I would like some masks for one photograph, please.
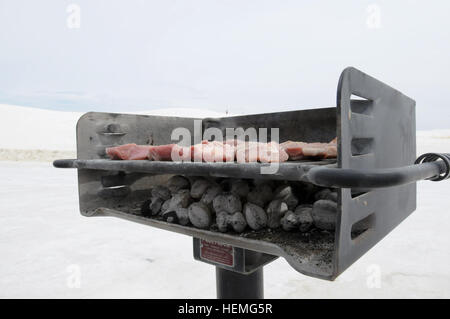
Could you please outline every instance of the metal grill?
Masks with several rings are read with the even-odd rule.
[[[346,68],[340,77],[337,93],[337,107],[218,118],[201,119],[88,112],[77,123],[77,159],[55,161],[55,167],[78,168],[80,209],[84,216],[111,216],[192,236],[198,251],[199,240],[217,242],[259,254],[250,268],[243,265],[241,270],[219,266],[243,273],[251,273],[277,256],[285,258],[292,267],[303,274],[324,279],[333,280],[416,209],[416,186],[415,181],[447,174],[450,166],[450,156],[442,154],[424,159],[414,166],[416,155],[415,101],[385,84],[354,68]],[[199,229],[166,222],[162,219],[139,216],[139,206],[146,198],[150,187],[164,183],[173,174],[258,179],[262,178],[306,182],[321,186],[338,188],[338,208],[335,232],[321,232],[305,235],[274,230],[247,231],[239,235]],[[170,134],[175,127],[184,127],[190,130],[193,139],[207,128],[214,127],[224,131],[228,127],[280,128],[280,141],[297,140],[308,142],[327,142],[336,136],[338,140],[338,160],[282,162],[276,175],[260,175],[261,163],[188,163],[145,161],[113,161],[106,158],[105,147],[129,143],[158,145],[171,143]],[[363,222],[368,225],[364,232],[353,232],[354,225]],[[201,130],[195,131],[195,120],[201,121]]]

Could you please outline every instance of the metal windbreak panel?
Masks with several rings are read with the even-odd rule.
[[[413,164],[416,156],[415,125],[415,101],[396,90],[360,71],[353,68],[347,68],[342,73],[338,87],[337,101],[338,167],[343,168],[365,169],[394,168]],[[361,190],[341,189],[339,198],[341,210],[338,214],[338,220],[336,235],[335,276],[341,273],[379,241],[394,228],[416,208],[416,183],[406,185],[372,190]],[[351,231],[353,224],[364,219],[368,222],[369,229],[358,236],[352,236]]]
[[[283,142],[288,140],[310,142],[328,142],[336,137],[336,107],[329,108],[309,109],[302,110],[271,113],[224,117],[219,119],[209,118],[204,118],[204,128],[217,127],[225,134],[226,128],[235,128],[242,127],[243,129],[254,128],[257,130],[267,128],[267,140],[271,140],[271,128],[279,128],[279,142]]]

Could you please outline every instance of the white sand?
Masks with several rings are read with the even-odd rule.
[[[0,104],[0,149],[6,149],[39,150],[64,150],[73,151],[76,149],[75,126],[78,119],[83,113],[54,111],[18,106]]]
[[[0,298],[17,298],[21,297],[44,298],[204,298],[215,296],[215,282],[214,267],[194,260],[192,256],[192,239],[185,236],[109,217],[87,218],[80,215],[78,209],[77,170],[51,168],[50,163],[0,162],[0,175],[3,181],[0,185]],[[345,272],[333,283],[304,276],[294,271],[282,258],[265,267],[265,295],[270,298],[398,298],[403,297],[450,298],[450,233],[448,229],[450,222],[450,181],[438,183],[426,181],[418,183],[418,208],[410,217]],[[80,269],[80,288],[69,285],[74,269]],[[366,284],[378,269],[380,273],[380,287]]]
[[[418,131],[416,135],[417,153],[418,156],[422,154],[431,152],[450,153],[450,149],[449,145],[450,141],[450,129],[446,130],[438,130],[422,131]]]

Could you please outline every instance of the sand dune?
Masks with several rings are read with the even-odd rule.
[[[76,149],[75,144],[75,124],[82,113],[54,111],[11,105],[0,104],[0,148],[4,149],[41,150],[68,150],[73,151]]]

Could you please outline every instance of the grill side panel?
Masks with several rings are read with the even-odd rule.
[[[338,167],[342,168],[365,169],[392,168],[413,164],[416,157],[415,101],[396,90],[360,71],[353,68],[347,68],[343,72],[339,81],[337,99]],[[406,185],[373,190],[353,189],[340,189],[339,195],[340,208],[336,232],[335,277],[341,273],[385,236],[403,220],[416,209],[416,183]],[[352,234],[352,226],[361,220],[369,227],[365,232],[358,234]]]
[[[110,113],[90,112],[82,116],[77,123],[77,159],[107,159],[105,148],[122,144],[133,143],[143,145],[155,145],[172,143],[170,134],[173,129],[180,127],[188,129],[191,133],[192,143],[196,131],[201,135],[202,125],[200,119],[197,123],[197,130],[193,128],[197,119],[191,118],[119,114]],[[97,208],[119,208],[125,211],[136,209],[136,205],[149,197],[149,188],[154,185],[164,183],[170,175],[160,175],[114,171],[78,169],[80,213],[87,216],[92,215]]]
[[[242,127],[243,129],[252,128],[256,129],[267,128],[267,140],[271,141],[271,128],[279,128],[279,143],[289,140],[309,142],[328,142],[336,137],[336,107],[329,107],[329,108],[309,109],[294,111],[236,116],[226,117],[218,119],[208,118],[204,119],[204,129],[212,127],[219,128],[225,137],[226,128],[235,128]]]

